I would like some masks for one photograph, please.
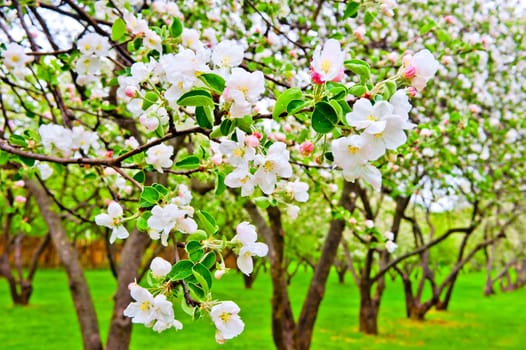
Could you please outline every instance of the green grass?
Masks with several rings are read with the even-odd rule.
[[[328,282],[328,289],[318,317],[312,349],[412,349],[416,348],[435,349],[525,349],[526,340],[526,290],[484,298],[481,294],[483,277],[479,274],[461,275],[455,291],[449,312],[431,312],[426,322],[409,321],[404,316],[404,305],[402,291],[398,283],[390,281],[382,304],[379,321],[381,335],[376,337],[363,335],[357,332],[358,295],[356,287],[350,283],[339,285],[334,274]],[[37,273],[31,305],[27,307],[12,307],[5,280],[0,280],[0,349],[81,349],[81,340],[64,272],[58,270],[42,270]],[[241,314],[247,329],[238,337],[221,346],[214,343],[214,328],[208,317],[193,323],[181,314],[179,318],[185,325],[182,331],[168,331],[158,334],[139,325],[134,327],[131,349],[187,349],[189,345],[193,349],[273,349],[270,331],[270,288],[268,276],[260,275],[252,290],[244,290],[240,276],[231,273],[215,284],[218,299],[236,301],[242,310]],[[115,284],[108,271],[96,270],[87,272],[98,314],[103,337],[106,336],[112,304],[112,294]],[[309,274],[301,274],[292,282],[291,297],[297,314],[306,290]]]

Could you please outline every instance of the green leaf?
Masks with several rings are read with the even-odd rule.
[[[292,115],[298,112],[304,108],[307,104],[305,101],[301,100],[292,100],[287,106],[287,112]]]
[[[343,19],[350,18],[348,17],[354,18],[357,16],[359,7],[360,5],[359,3],[354,1],[350,1],[347,5],[346,7],[343,15]]]
[[[146,110],[155,103],[156,103],[159,97],[156,92],[149,91],[145,93],[145,94],[142,106],[143,111],[144,110]]]
[[[208,269],[210,269],[215,266],[217,260],[216,255],[213,251],[208,253],[201,259],[201,264],[202,264]]]
[[[271,116],[275,119],[280,118],[281,114],[287,111],[287,107],[291,101],[296,100],[301,100],[302,94],[301,89],[297,88],[290,88],[292,89],[285,90],[277,99]]]
[[[173,265],[171,270],[167,276],[170,280],[174,281],[175,280],[182,280],[192,275],[192,269],[194,265],[191,261],[187,260],[181,260],[174,265]]]
[[[204,253],[204,251],[199,241],[188,241],[186,245],[185,250],[187,251],[189,259],[193,262],[197,262],[203,257]]]
[[[183,30],[183,26],[181,22],[178,18],[174,17],[172,17],[172,23],[170,26],[169,31],[172,38],[176,38],[180,36],[182,34]]]
[[[206,240],[208,237],[207,233],[205,231],[201,230],[197,230],[195,233],[191,234],[187,237],[187,241],[199,241]]]
[[[224,78],[219,75],[211,73],[200,74],[199,79],[204,82],[206,86],[219,95],[221,95],[223,92],[226,84]]]
[[[111,38],[113,41],[117,41],[121,39],[127,31],[126,26],[126,24],[122,18],[118,18],[113,24],[111,30]]]
[[[427,33],[433,29],[436,25],[436,23],[433,19],[429,18],[427,18],[424,20],[424,24],[420,27],[420,35],[426,34]]]
[[[152,215],[150,211],[146,211],[137,219],[136,226],[139,231],[146,232],[149,230],[149,226],[147,223],[147,221],[151,215]]]
[[[177,104],[181,106],[213,106],[214,103],[212,97],[209,92],[203,89],[196,89],[188,92],[184,94],[178,99]]]
[[[364,17],[364,22],[367,26],[368,25],[375,19],[377,14],[374,12],[370,11],[366,11]]]
[[[199,300],[204,299],[206,294],[205,293],[202,288],[193,283],[188,283],[188,287],[191,295],[194,299],[198,299]],[[194,308],[194,317],[195,315],[196,310]]]
[[[226,119],[221,122],[220,129],[222,135],[225,136],[229,135],[234,129],[235,127],[232,121],[228,119]]]
[[[212,277],[210,272],[208,268],[204,265],[200,263],[197,263],[193,268],[193,274],[196,278],[199,283],[205,291],[205,293],[209,291],[212,285]]]
[[[317,103],[312,114],[312,126],[315,131],[322,134],[330,132],[334,128],[338,121],[338,117],[337,113],[329,103],[321,101]]]
[[[149,186],[145,186],[147,187],[144,187],[139,200],[139,207],[144,208],[152,207],[152,206],[156,205],[160,197],[159,192],[154,188]]]
[[[234,119],[233,123],[235,127],[237,127],[247,133],[251,133],[251,127],[253,123],[253,120],[251,116],[246,116],[242,118],[238,118]]]
[[[358,85],[354,85],[348,89],[348,92],[354,96],[359,97],[363,96],[364,95],[366,91],[366,87],[363,85],[362,85],[356,84]]]
[[[169,193],[169,190],[164,186],[161,184],[155,183],[151,186],[156,190],[163,196],[164,196]]]
[[[141,170],[142,171],[138,171],[135,175],[134,173],[133,179],[142,184],[145,182],[145,172]]]
[[[341,106],[340,105],[337,100],[330,100],[329,103],[332,106],[338,117],[338,120],[342,120],[343,118],[343,110]]]
[[[10,155],[10,154],[2,150],[0,150],[0,166],[4,165],[8,162]]]
[[[187,304],[185,298],[181,298],[181,308],[184,312],[190,316],[193,316],[194,314],[194,309],[198,307],[192,307]]]
[[[194,215],[194,219],[195,219],[199,227],[206,231],[209,235],[212,235],[218,231],[218,227],[216,223],[214,218],[208,213],[204,211],[196,211]]]
[[[34,159],[22,156],[18,156],[21,162],[26,165],[31,167],[32,166],[35,164],[35,160]]]
[[[345,61],[345,67],[350,70],[354,73],[360,76],[360,78],[362,82],[363,83],[369,80],[370,76],[370,66],[364,61],[356,59],[351,59],[353,60],[349,60]]]
[[[12,135],[10,135],[8,140],[10,144],[22,147],[26,147],[28,146],[26,140],[23,136],[14,134]]]
[[[175,166],[179,168],[185,169],[187,170],[196,169],[200,167],[200,162],[199,158],[193,155],[190,155],[175,163]]]
[[[226,189],[226,186],[224,182],[225,178],[225,175],[221,172],[217,174],[217,176],[215,190],[215,194],[218,195],[222,194]]]
[[[207,105],[205,106],[197,106],[195,110],[195,112],[197,123],[200,127],[207,129],[212,129],[214,121],[213,111],[211,107],[212,106]]]
[[[271,204],[271,202],[269,198],[267,197],[257,197],[253,199],[257,207],[264,209],[268,208]]]
[[[384,100],[388,100],[393,96],[396,91],[397,85],[394,81],[387,81],[384,83],[383,90],[383,96]]]

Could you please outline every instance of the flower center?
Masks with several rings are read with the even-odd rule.
[[[225,313],[222,313],[219,317],[224,323],[228,322],[232,315],[230,314],[232,313],[223,312]]]
[[[367,118],[367,120],[372,121],[378,121],[378,118],[377,117],[373,115],[369,115]]]
[[[274,170],[274,163],[272,161],[268,160],[264,163],[263,167],[266,171],[270,172],[270,171]]]
[[[243,149],[240,147],[233,149],[233,155],[236,157],[242,157],[244,154],[244,149]]]
[[[352,154],[356,154],[359,150],[361,148],[351,145],[349,145],[348,148],[348,152]]]
[[[141,311],[145,311],[149,310],[150,306],[151,305],[149,301],[145,301],[141,303],[140,307],[139,307]]]
[[[331,68],[332,64],[330,60],[328,59],[323,59],[321,63],[321,70],[325,73],[327,74]]]

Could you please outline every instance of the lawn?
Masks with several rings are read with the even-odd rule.
[[[483,275],[479,274],[462,275],[457,286],[449,312],[431,312],[426,322],[418,322],[405,319],[402,290],[398,283],[390,281],[382,305],[379,322],[381,334],[377,337],[360,335],[357,330],[358,295],[356,287],[349,282],[344,285],[338,284],[334,274],[328,282],[328,289],[319,314],[312,349],[413,349],[417,348],[434,349],[525,349],[526,343],[526,290],[484,298],[482,292]],[[0,280],[0,349],[34,350],[39,349],[81,349],[80,336],[64,273],[60,270],[42,270],[37,273],[34,294],[29,307],[12,307],[5,280]],[[240,276],[233,273],[215,283],[217,298],[224,300],[233,299],[242,307],[241,315],[247,327],[242,335],[221,346],[214,343],[214,328],[208,317],[192,323],[183,314],[178,317],[185,324],[182,331],[168,331],[158,334],[141,326],[134,327],[131,349],[187,349],[189,345],[193,349],[273,349],[270,332],[270,288],[268,276],[260,275],[252,290],[244,290]],[[112,293],[115,283],[108,271],[94,270],[87,273],[99,316],[102,333],[106,336],[112,304]],[[296,278],[291,285],[292,299],[297,312],[307,286],[309,274],[305,273]]]

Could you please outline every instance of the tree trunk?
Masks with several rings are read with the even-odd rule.
[[[29,179],[26,183],[28,188],[33,195],[43,217],[48,227],[54,245],[67,274],[71,294],[80,326],[83,342],[83,346],[85,350],[101,350],[102,346],[96,313],[89,289],[79,258],[78,253],[72,246],[69,241],[65,230],[59,215],[51,209],[53,204],[41,183]]]
[[[378,335],[378,304],[371,296],[370,291],[370,286],[366,285],[360,287],[360,298],[359,327],[359,331],[366,334],[374,335]]]
[[[298,321],[297,332],[298,350],[308,350],[311,344],[314,326],[318,314],[319,308],[325,292],[326,284],[330,271],[332,265],[345,228],[345,224],[343,220],[338,220],[332,219],[320,258],[316,266],[302,310]],[[355,210],[355,196],[351,198],[351,193],[357,193],[359,187],[358,183],[352,183],[345,181],[339,202],[339,205],[343,207],[351,213]]]
[[[134,229],[126,240],[121,255],[120,263],[118,269],[117,290],[114,296],[114,306],[106,345],[108,350],[124,350],[129,348],[132,327],[131,318],[123,316],[124,310],[132,300],[128,287],[129,284],[133,282],[137,275],[140,265],[141,259],[150,241],[149,236]]]

